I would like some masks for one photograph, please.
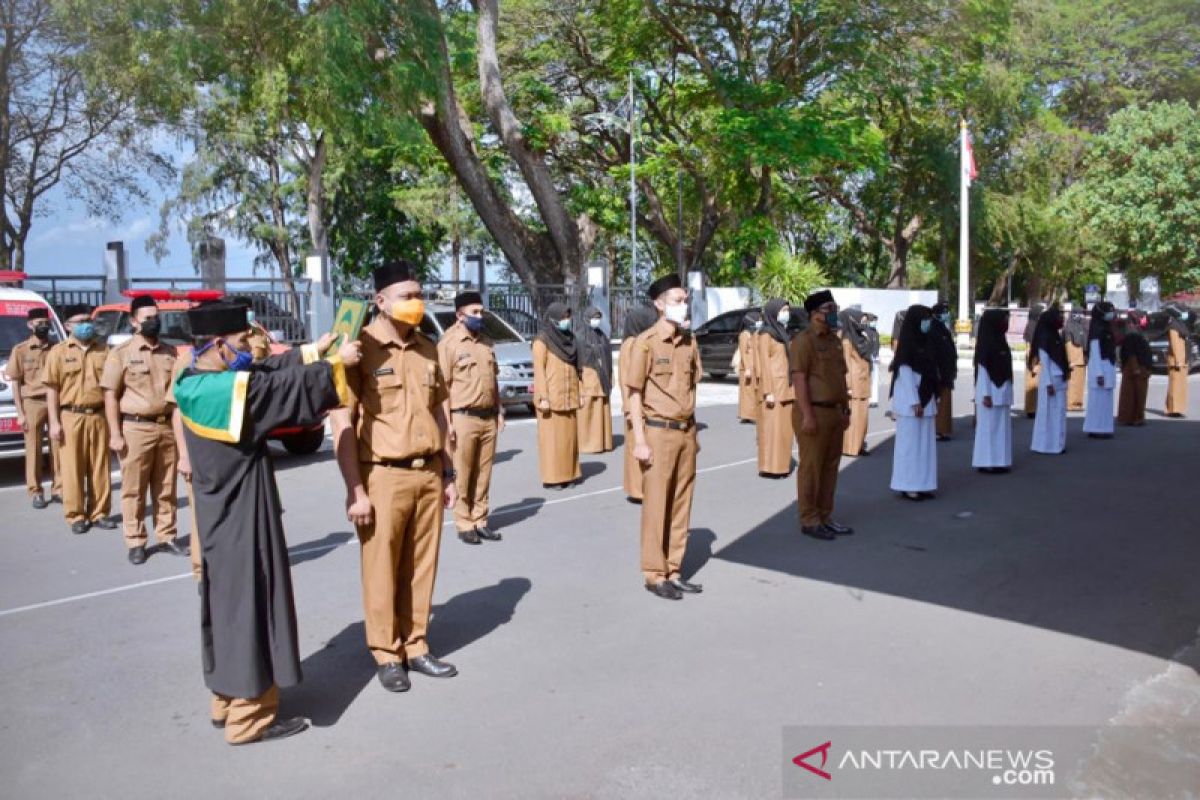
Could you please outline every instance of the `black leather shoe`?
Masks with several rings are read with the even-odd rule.
[[[817,539],[827,541],[835,538],[834,533],[825,528],[822,524],[815,526],[801,526],[801,534]]]
[[[439,678],[449,678],[458,675],[457,668],[451,664],[439,660],[428,653],[408,660],[409,671],[415,671],[430,677]]]
[[[190,551],[189,547],[181,543],[178,538],[174,538],[161,545],[161,549],[174,555],[179,556],[190,556]]]
[[[697,594],[703,592],[703,586],[700,584],[688,582],[680,578],[672,580],[668,583],[682,593]]]
[[[31,500],[31,504],[34,509],[40,510],[46,508],[49,504],[47,500],[42,495],[38,494],[33,496]]]
[[[925,491],[917,493],[922,500],[930,500],[935,499],[936,495],[932,492]]]
[[[145,546],[140,545],[128,550],[128,559],[131,564],[140,565],[144,563],[147,559],[147,555]]]
[[[940,442],[949,441],[952,437],[948,435],[936,435],[936,441]]]
[[[381,685],[389,692],[406,692],[412,687],[410,681],[400,662],[393,662],[380,665],[377,669],[377,676]]]
[[[472,545],[477,545],[481,544],[481,540],[476,531],[474,530],[469,530],[465,531],[459,531],[458,536],[464,543]]]
[[[250,744],[287,738],[308,729],[310,722],[301,716],[283,719],[277,719],[257,738],[248,742],[236,743],[240,744]]]
[[[225,720],[210,719],[210,723],[214,729],[224,729],[226,722]]]
[[[682,593],[668,581],[663,580],[653,584],[646,584],[646,590],[661,598],[671,600],[682,600]]]
[[[480,539],[491,541],[499,541],[502,539],[502,535],[493,531],[486,526],[479,526],[474,531]]]
[[[118,528],[118,523],[115,521],[107,517],[103,517],[92,522],[92,526],[107,530],[112,530]]]
[[[50,503],[57,503],[61,504],[63,501],[61,495],[57,494],[53,494],[50,499]]]
[[[842,525],[832,521],[828,521],[823,524],[823,527],[836,535],[852,535],[854,531],[853,527]]]
[[[81,520],[71,524],[70,528],[72,533],[77,535],[84,534],[90,529],[90,525],[87,521]]]

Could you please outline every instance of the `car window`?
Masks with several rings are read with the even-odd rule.
[[[0,352],[6,355],[11,352],[14,346],[30,337],[30,331],[27,325],[27,317],[11,315],[0,316]]]
[[[117,334],[132,334],[132,328],[129,314],[119,309],[109,309],[97,312],[93,319],[100,335],[108,337]]]
[[[163,342],[172,345],[191,345],[193,340],[186,311],[180,310],[159,311],[161,330],[160,337]]]
[[[419,330],[435,341],[440,339],[442,331],[435,322],[433,317],[430,313],[426,313],[421,323]]]
[[[741,322],[745,312],[744,310],[723,313],[706,324],[707,330],[711,333],[730,333],[739,331],[741,327]]]

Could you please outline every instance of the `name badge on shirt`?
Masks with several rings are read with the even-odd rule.
[[[394,369],[390,367],[382,367],[374,370],[373,375],[377,377],[381,376],[392,375],[394,374]]]
[[[655,365],[670,365],[672,362],[670,358],[659,358],[655,359]]]

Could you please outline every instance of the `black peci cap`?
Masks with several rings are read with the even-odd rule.
[[[651,300],[655,300],[664,293],[672,289],[679,289],[683,288],[683,283],[679,275],[673,273],[660,278],[651,283],[648,289],[648,294]]]
[[[193,336],[218,336],[245,331],[249,326],[244,305],[225,302],[214,302],[200,305],[186,312]]]
[[[482,304],[483,300],[480,292],[472,290],[469,290],[460,292],[456,295],[454,303],[456,310],[469,305],[478,304]]]
[[[380,292],[392,284],[408,281],[419,281],[420,278],[416,267],[406,260],[400,259],[385,264],[374,271],[373,278],[376,292]]]
[[[836,302],[830,290],[822,290],[811,294],[804,300],[804,308],[806,312],[811,313],[827,303]]]

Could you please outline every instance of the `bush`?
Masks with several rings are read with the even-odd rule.
[[[808,258],[795,256],[780,246],[774,246],[759,261],[757,269],[751,277],[750,285],[762,300],[775,297],[780,297],[794,303],[802,301],[812,291],[829,285],[829,278],[820,265]]]

